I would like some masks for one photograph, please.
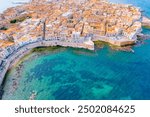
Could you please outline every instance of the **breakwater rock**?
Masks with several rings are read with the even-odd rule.
[[[149,27],[150,27],[150,18],[144,16],[142,19],[142,26]]]

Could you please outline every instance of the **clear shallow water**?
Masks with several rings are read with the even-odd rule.
[[[7,75],[4,90],[5,92],[2,99],[29,99],[34,91],[38,94],[35,97],[35,99],[54,99],[58,100],[63,99],[93,99],[91,100],[103,99],[150,99],[150,40],[146,40],[144,45],[137,47],[133,47],[135,53],[122,52],[118,51],[114,51],[107,47],[103,49],[97,50],[93,52],[86,50],[81,49],[63,48],[54,49],[52,50],[46,49],[43,51],[38,52],[36,51],[29,55],[25,57],[23,61],[15,67],[11,69]],[[150,30],[143,29],[143,32],[149,34],[150,34]]]

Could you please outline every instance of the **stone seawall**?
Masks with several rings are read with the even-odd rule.
[[[91,40],[94,41],[101,41],[106,42],[113,45],[120,46],[120,47],[123,46],[132,45],[136,43],[136,40],[129,40],[122,38],[124,39],[117,40],[114,36],[113,40],[111,37],[109,37],[96,36]]]
[[[61,46],[68,47],[83,48],[91,50],[94,50],[94,42],[93,44],[81,43],[66,42],[54,41],[41,41],[33,43],[27,45],[20,48],[9,56],[5,62],[3,63],[5,67],[0,71],[1,72],[0,75],[0,84],[1,86],[4,80],[5,75],[8,70],[9,69],[14,65],[23,57],[30,52],[33,48],[40,47],[56,46],[58,45]]]

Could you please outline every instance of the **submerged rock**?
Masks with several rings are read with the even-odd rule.
[[[111,49],[119,51],[131,52],[134,53],[134,51],[131,46],[119,47],[114,46],[116,47],[112,46],[111,46]]]
[[[138,37],[140,39],[150,39],[150,35],[144,34],[139,34]]]

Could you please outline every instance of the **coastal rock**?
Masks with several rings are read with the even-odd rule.
[[[121,47],[117,47],[111,46],[111,49],[114,50],[127,52],[131,52],[134,53],[134,51],[131,46]]]
[[[149,39],[150,39],[150,35],[144,34],[138,34],[138,38],[141,39],[146,39],[144,40]]]
[[[2,96],[4,92],[2,86],[0,86],[0,99],[2,99]]]
[[[149,27],[150,27],[150,18],[144,16],[142,19],[142,26]]]
[[[105,38],[97,37],[99,38],[94,38],[93,41],[99,41],[106,42],[113,45],[122,47],[123,46],[133,45],[137,42],[135,41],[137,40],[124,38],[118,40],[117,38]]]

